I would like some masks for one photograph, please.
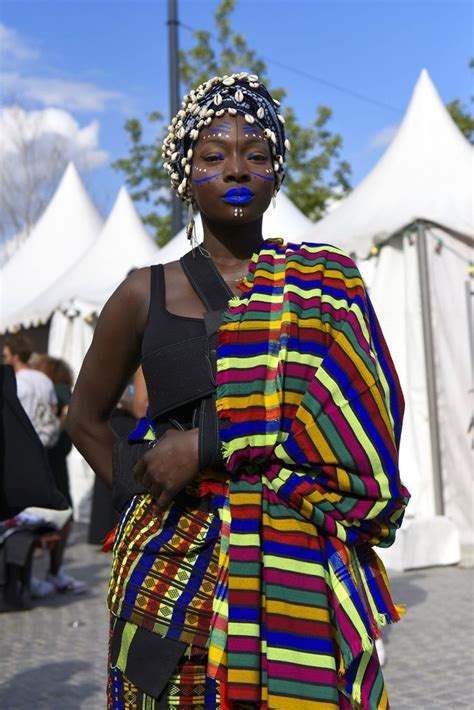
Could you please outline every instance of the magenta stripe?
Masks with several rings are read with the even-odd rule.
[[[314,667],[313,668],[299,665],[298,663],[285,663],[272,661],[268,661],[268,674],[282,680],[286,679],[290,680],[299,681],[297,680],[320,685],[327,685],[333,687],[337,685],[337,674],[335,670],[331,670]]]

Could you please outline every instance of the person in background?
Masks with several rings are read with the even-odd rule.
[[[59,460],[58,453],[50,453],[56,447],[65,447],[64,440],[61,444],[61,420],[59,408],[64,406],[59,400],[54,383],[46,372],[31,366],[32,344],[25,336],[15,334],[7,337],[3,347],[3,359],[5,364],[13,365],[17,382],[18,398],[29,418],[47,452],[51,468],[53,460]],[[50,549],[50,566],[45,580],[31,577],[30,592],[32,597],[39,598],[50,595],[56,591],[79,593],[87,592],[87,585],[66,573],[63,566],[64,550],[71,526],[72,516],[59,531],[62,539]],[[71,502],[68,488],[68,497],[58,482],[57,471],[52,470],[58,487],[65,496],[70,506]],[[58,389],[60,397],[64,398],[64,389],[61,385]],[[63,466],[67,466],[64,459],[67,454],[63,454]],[[69,385],[68,400],[71,394]],[[48,516],[45,508],[44,516]]]
[[[72,448],[72,442],[64,427],[67,412],[72,393],[72,373],[67,363],[60,359],[52,357],[46,354],[41,354],[34,358],[33,365],[34,369],[45,374],[52,381],[57,401],[57,409],[56,413],[59,419],[60,429],[59,438],[55,445],[47,448],[47,454],[57,487],[64,496],[72,509],[72,504],[67,463],[67,457]]]
[[[29,339],[20,334],[8,335],[3,344],[3,364],[11,365],[14,369],[17,383],[17,395],[35,429],[43,445],[48,448],[52,446],[59,440],[60,426],[57,414],[57,408],[58,402],[53,383],[47,375],[32,368],[29,361],[32,355],[32,345]]]

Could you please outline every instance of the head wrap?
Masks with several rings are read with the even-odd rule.
[[[271,146],[275,179],[275,194],[279,189],[284,177],[285,151],[290,148],[290,142],[285,138],[283,116],[278,112],[279,102],[271,97],[268,91],[258,80],[258,76],[240,73],[227,76],[215,77],[202,84],[185,96],[181,108],[173,119],[169,127],[169,133],[163,143],[162,153],[164,160],[164,167],[169,171],[172,187],[184,202],[192,203],[192,195],[188,178],[190,174],[194,143],[203,127],[209,125],[216,116],[241,114],[249,124],[257,124],[263,131]]]

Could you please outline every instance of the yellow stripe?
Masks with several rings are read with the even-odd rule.
[[[274,694],[270,694],[269,697],[268,706],[272,708],[277,708],[281,710],[339,710],[339,703],[335,704],[330,702],[309,700],[298,698],[298,699],[281,696]]]
[[[264,555],[266,566],[291,572],[300,573],[302,572],[302,566],[300,561],[287,558],[284,558],[271,555]],[[305,562],[304,569],[305,574],[309,575],[312,574],[318,577],[324,577],[324,569],[321,564],[315,563]]]
[[[336,670],[335,657],[327,655],[289,650],[274,647],[270,647],[267,652],[268,660],[278,662],[292,662],[303,666],[312,667],[324,668],[332,670]]]
[[[268,599],[267,604],[267,611],[273,614],[280,615],[292,618],[297,618],[323,622],[330,622],[329,613],[327,609],[302,605],[276,600]]]

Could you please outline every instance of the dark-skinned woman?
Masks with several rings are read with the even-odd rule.
[[[296,244],[262,239],[262,216],[281,186],[288,144],[278,106],[256,76],[242,73],[211,79],[186,96],[164,142],[163,154],[173,187],[189,208],[188,234],[193,249],[180,261],[133,272],[112,296],[102,312],[69,409],[69,429],[76,445],[103,481],[111,485],[114,438],[107,421],[133,371],[142,363],[150,409],[130,440],[150,443],[133,470],[141,492],[131,491],[115,534],[113,566],[108,601],[112,618],[108,708],[325,708],[388,708],[388,702],[374,641],[385,623],[398,620],[401,610],[392,603],[385,571],[373,548],[392,544],[409,496],[400,481],[397,462],[403,402],[396,374],[356,265],[344,252],[330,245]],[[199,211],[205,231],[202,245],[195,244],[194,215]]]

